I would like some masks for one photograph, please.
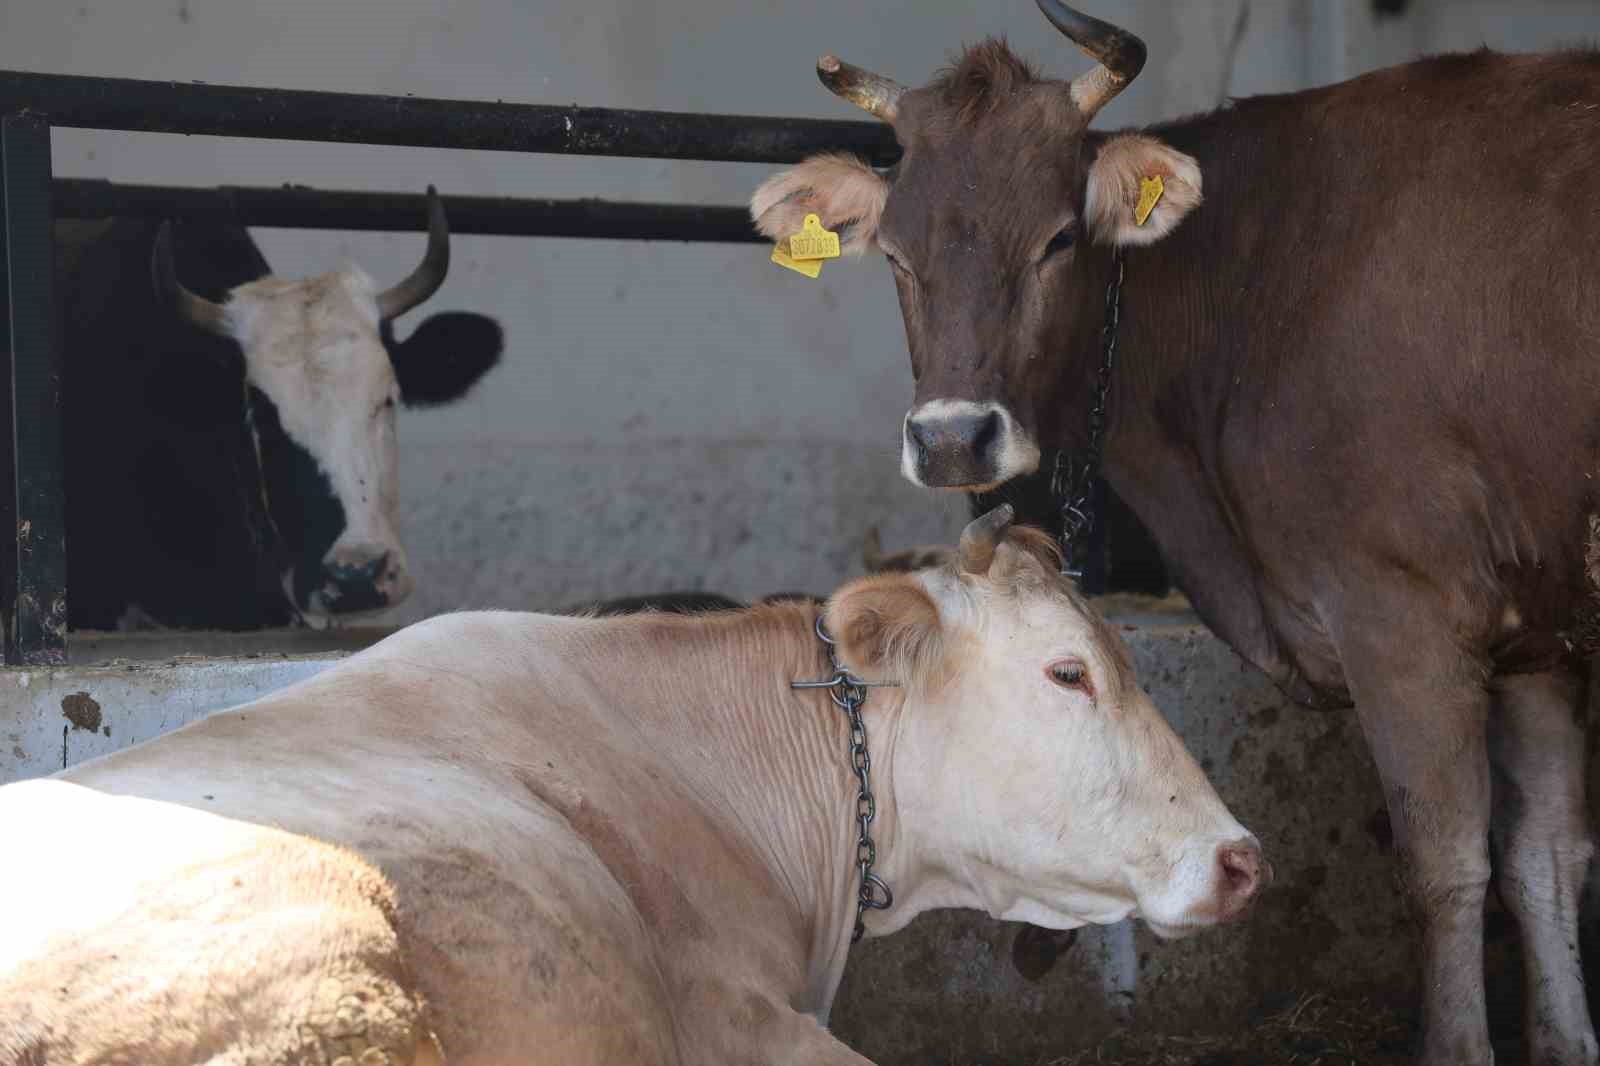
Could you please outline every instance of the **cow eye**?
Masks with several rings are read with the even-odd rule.
[[[1056,234],[1047,245],[1043,258],[1047,259],[1061,252],[1068,250],[1074,245],[1076,237],[1075,226],[1069,225]]]
[[[1051,680],[1060,687],[1087,691],[1090,687],[1087,670],[1081,661],[1068,659],[1055,662],[1046,667]]]

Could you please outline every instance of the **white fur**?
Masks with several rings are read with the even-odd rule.
[[[775,241],[799,232],[807,213],[816,213],[825,228],[840,231],[842,254],[859,255],[875,245],[877,229],[890,190],[889,181],[857,157],[841,154],[824,154],[807,159],[799,165],[768,178],[753,195],[750,208],[752,218],[760,232]]]
[[[897,724],[891,771],[899,829],[946,866],[934,878],[942,892],[940,905],[979,908],[998,918],[1063,929],[1141,917],[1163,936],[1179,936],[1213,924],[1219,877],[1218,848],[1254,839],[1233,817],[1147,695],[1119,670],[1105,636],[1084,611],[1044,584],[1013,590],[939,568],[910,575],[932,596],[962,669],[943,692],[911,694],[915,704]],[[1064,689],[1049,680],[1045,667],[1067,657],[1085,664],[1095,695]],[[899,927],[915,908],[869,916],[869,930],[879,934]]]
[[[346,526],[324,560],[358,563],[388,552],[387,577],[380,582],[392,605],[406,598],[413,585],[397,530],[398,476],[395,419],[400,390],[380,334],[376,283],[357,267],[297,281],[268,277],[235,288],[227,305],[229,323],[244,353],[247,379],[276,404],[286,434],[311,455],[344,507]],[[315,601],[309,613],[315,622],[321,604]]]
[[[916,468],[915,451],[906,425],[914,418],[930,417],[935,418],[959,415],[981,415],[990,411],[998,413],[1002,422],[999,458],[993,481],[997,484],[1036,470],[1040,459],[1040,449],[1006,408],[999,404],[937,399],[925,403],[908,412],[902,425],[902,475],[912,484],[925,488]]]
[[[1113,137],[1101,149],[1090,168],[1086,200],[1086,221],[1096,243],[1120,246],[1150,245],[1168,234],[1202,199],[1202,179],[1198,164],[1192,157],[1177,151],[1146,135],[1126,134]],[[1162,197],[1143,225],[1137,223],[1134,212],[1139,200],[1141,179],[1160,176],[1166,186]]]

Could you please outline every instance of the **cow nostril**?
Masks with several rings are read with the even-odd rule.
[[[1270,865],[1266,865],[1266,873],[1263,877],[1263,861],[1258,847],[1249,843],[1227,845],[1219,849],[1218,854],[1221,893],[1230,909],[1241,906],[1253,897],[1262,883],[1271,877]]]
[[[974,456],[986,456],[992,446],[998,438],[1001,426],[998,411],[990,410],[979,420],[971,436],[971,449]]]
[[[389,553],[385,552],[362,563],[332,562],[326,568],[327,576],[340,585],[361,585],[374,583],[389,565]]]
[[[924,436],[925,428],[922,423],[914,420],[909,420],[906,425],[907,436],[917,449],[919,453],[925,455],[928,449],[927,441]]]

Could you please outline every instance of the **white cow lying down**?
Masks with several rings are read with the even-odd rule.
[[[275,1064],[863,1064],[824,1029],[856,920],[856,783],[847,753],[847,720],[824,692],[791,690],[790,681],[830,676],[813,606],[788,604],[698,617],[564,618],[493,612],[452,614],[416,625],[306,682],[54,777],[0,788],[6,874],[0,878],[0,1063]],[[876,805],[876,871],[895,892],[892,907],[865,915],[869,935],[889,933],[930,907],[969,907],[1058,929],[1138,915],[1168,936],[1239,916],[1271,870],[1131,675],[1125,648],[1058,577],[1041,533],[1005,529],[1008,507],[970,526],[954,564],[846,584],[824,610],[848,668],[904,687],[871,689],[864,708]]]

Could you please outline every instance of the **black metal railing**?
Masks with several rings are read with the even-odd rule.
[[[900,152],[891,130],[881,123],[580,107],[256,88],[0,71],[0,113],[28,112],[60,127],[419,147],[730,162],[792,163],[818,151],[841,150],[856,153],[881,166],[893,162]]]
[[[86,219],[118,217],[211,221],[258,227],[403,232],[425,230],[428,222],[424,194],[327,190],[298,186],[275,188],[227,186],[212,188],[121,184],[89,179],[55,179],[52,189],[55,217]],[[765,243],[743,207],[606,201],[440,195],[453,234],[730,243]]]
[[[886,165],[899,154],[891,130],[879,123],[538,105],[254,88],[0,71],[0,392],[0,438],[10,443],[11,461],[0,468],[0,528],[16,531],[0,553],[0,611],[7,664],[65,663],[67,608],[61,354],[54,334],[52,221],[57,213],[75,217],[127,214],[203,217],[214,213],[245,225],[409,230],[421,227],[422,199],[406,194],[327,192],[291,188],[206,190],[51,180],[50,145],[52,127],[460,149],[784,164],[827,150],[849,151]],[[741,210],[729,207],[453,197],[446,201],[455,232],[627,239],[749,241],[757,240]]]

